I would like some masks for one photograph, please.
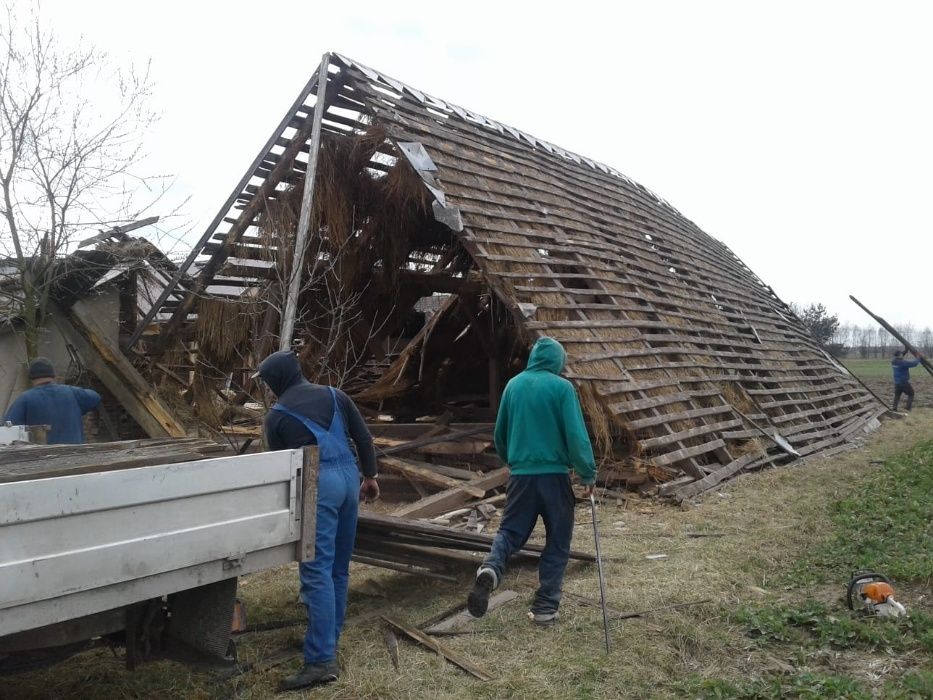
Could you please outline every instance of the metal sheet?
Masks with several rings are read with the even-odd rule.
[[[437,166],[430,157],[423,145],[419,142],[397,142],[400,151],[417,171],[437,172]]]
[[[461,215],[459,209],[453,206],[443,206],[439,201],[433,201],[432,208],[435,219],[455,232],[459,232],[463,230],[463,224]]]
[[[446,207],[446,198],[444,192],[439,189],[433,185],[425,181],[425,185],[434,197],[436,201],[434,201],[442,207]]]

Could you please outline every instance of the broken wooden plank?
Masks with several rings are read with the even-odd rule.
[[[455,665],[482,681],[491,681],[494,677],[482,668],[446,646],[439,641],[420,631],[403,624],[386,616],[382,616],[383,620],[397,631],[439,654]]]
[[[704,478],[682,486],[671,493],[679,500],[685,500],[713,487],[740,471],[761,455],[749,453],[718,469]]]
[[[490,551],[494,536],[460,531],[434,524],[421,520],[415,520],[367,511],[362,511],[359,516],[357,534],[357,540],[368,537],[396,545],[406,544],[423,546],[434,548],[438,547],[483,552]],[[527,543],[516,555],[537,556],[543,551],[544,546],[535,544]],[[571,549],[570,558],[575,560],[591,562],[596,561],[593,554]]]
[[[393,630],[388,627],[384,629],[383,634],[389,656],[394,668],[398,671],[400,667],[399,658],[399,644],[398,639]]]
[[[98,453],[87,451],[62,450],[61,454],[57,454],[47,446],[31,448],[4,448],[0,453],[0,484],[24,480],[109,471],[156,465],[196,461],[218,455],[202,451],[199,447],[212,444],[209,440],[193,439],[183,439],[177,447],[158,439],[154,445],[148,445],[145,439],[130,447],[113,450],[106,449],[106,443],[94,444],[87,447],[104,447]]]
[[[417,452],[429,455],[474,455],[484,452],[492,443],[487,440],[464,440],[460,441],[446,441],[420,447],[415,449]]]
[[[422,629],[427,634],[431,634],[446,633],[454,630],[476,619],[466,610],[461,609],[454,614],[443,619],[435,623],[429,627]],[[488,604],[487,613],[505,605],[519,597],[518,592],[511,590],[504,590],[489,598]]]
[[[385,560],[358,554],[353,554],[351,559],[355,562],[402,572],[450,582],[456,582],[457,578],[453,576],[438,573],[409,564]]]
[[[393,516],[407,518],[419,518],[435,516],[452,510],[469,502],[474,496],[462,487],[467,486],[486,492],[503,485],[509,480],[509,467],[504,467],[487,474],[476,478],[452,488],[433,495],[402,507],[393,512]]]
[[[459,488],[476,498],[484,498],[485,490],[442,474],[431,469],[432,465],[421,462],[417,462],[391,457],[379,457],[377,461],[382,468],[399,473],[409,478],[446,489]]]
[[[186,437],[185,429],[142,376],[116,346],[110,342],[88,309],[80,301],[73,305],[67,315],[57,308],[53,320],[65,339],[73,345],[89,370],[94,373],[150,437]]]
[[[421,447],[438,443],[454,441],[458,439],[475,435],[489,430],[489,424],[481,424],[464,429],[457,430],[444,434],[418,438],[405,443],[378,450],[379,456],[387,456],[414,450]]]

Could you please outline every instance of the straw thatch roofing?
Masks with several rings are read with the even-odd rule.
[[[604,444],[627,444],[626,458],[670,475],[681,472],[707,483],[787,457],[758,428],[784,435],[802,456],[843,446],[856,434],[874,425],[884,406],[810,338],[788,307],[736,255],[650,191],[611,168],[424,93],[342,56],[330,53],[324,124],[325,135],[355,137],[378,125],[387,139],[370,160],[374,175],[404,167],[416,172],[430,195],[433,218],[445,224],[495,297],[527,338],[546,334],[561,340],[568,352],[567,376],[578,386],[593,430]],[[224,270],[234,270],[246,286],[260,261],[232,260],[245,241],[257,245],[256,225],[268,203],[284,199],[304,178],[317,82],[312,78],[217,217],[190,258],[205,261],[196,277],[179,277],[175,293],[180,301],[163,303],[163,342],[170,342],[197,309],[198,300]]]

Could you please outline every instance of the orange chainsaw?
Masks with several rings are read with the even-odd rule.
[[[855,571],[847,587],[847,605],[851,611],[855,609],[856,601],[860,602],[863,610],[868,614],[884,617],[897,617],[906,616],[907,612],[903,605],[894,599],[894,590],[889,579],[882,574],[870,571]]]

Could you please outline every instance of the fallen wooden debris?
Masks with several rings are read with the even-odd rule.
[[[42,478],[108,471],[154,465],[196,461],[210,457],[222,456],[228,449],[211,440],[199,438],[159,438],[151,439],[80,445],[24,445],[0,449],[0,483]]]
[[[358,563],[366,564],[383,568],[388,568],[396,571],[452,582],[457,582],[456,577],[436,572],[431,570],[418,567],[413,564],[376,558],[354,553],[352,556],[352,560]]]
[[[383,635],[389,655],[392,664],[397,671],[400,667],[399,658],[399,644],[397,635],[388,627],[383,630]]]
[[[403,475],[413,480],[422,482],[445,489],[458,488],[476,498],[483,498],[486,490],[471,485],[467,482],[463,482],[434,470],[430,464],[391,457],[380,457],[377,462],[383,468]]]
[[[490,473],[473,479],[469,481],[402,507],[394,511],[393,515],[397,517],[417,518],[432,517],[449,511],[467,503],[473,498],[473,494],[465,490],[466,486],[478,489],[482,489],[483,493],[503,485],[509,480],[509,470],[506,466]]]
[[[429,551],[439,548],[455,549],[488,553],[494,538],[489,535],[464,532],[423,521],[413,520],[364,510],[359,516],[357,532],[357,543],[362,540],[376,543],[387,548],[402,546],[417,546]],[[516,554],[530,556],[538,556],[543,550],[543,545],[527,544]],[[570,558],[577,560],[591,562],[595,560],[592,554],[571,549]]]
[[[76,350],[86,365],[121,403],[126,410],[150,437],[185,437],[185,428],[123,353],[107,336],[83,301],[78,301],[66,312],[56,309],[57,313],[53,315],[53,321],[64,337]]]
[[[450,442],[489,431],[489,425],[485,424],[480,424],[466,429],[456,430],[445,434],[419,438],[397,445],[377,450],[378,456],[387,456],[414,450],[418,448],[439,443]]]
[[[461,606],[455,613],[431,625],[430,627],[422,626],[422,630],[427,634],[432,635],[450,633],[477,619]],[[487,613],[492,611],[518,598],[519,594],[513,590],[504,590],[491,597],[488,602]]]
[[[455,665],[482,681],[491,681],[494,677],[476,664],[450,649],[439,641],[422,632],[383,615],[382,619],[393,628],[413,640],[434,651]]]
[[[252,633],[270,631],[281,629],[289,627],[307,625],[308,621],[307,617],[303,617],[289,620],[276,620],[250,625],[243,629],[231,633],[241,636]]]
[[[435,443],[416,448],[417,452],[429,455],[441,455],[472,456],[483,452],[491,445],[491,441],[487,440],[460,440],[456,441],[448,441]]]
[[[454,510],[431,519],[430,522],[434,522],[453,519],[468,514],[473,510],[484,505],[493,505],[503,502],[506,498],[506,494],[497,494],[497,495],[483,499],[467,507]]]

